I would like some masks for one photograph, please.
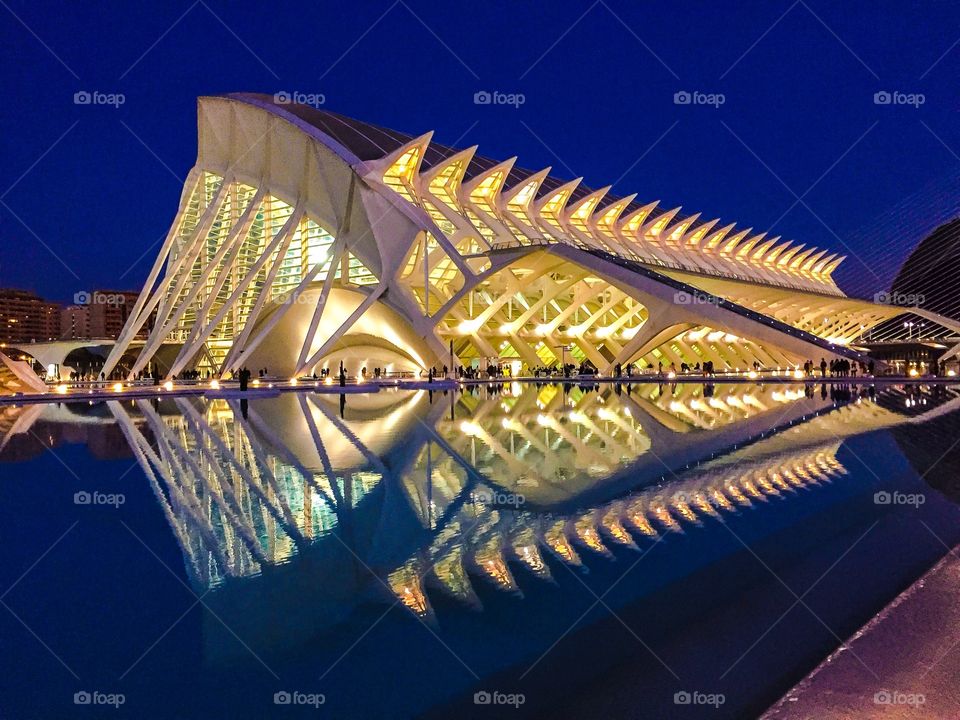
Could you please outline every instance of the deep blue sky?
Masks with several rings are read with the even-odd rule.
[[[956,121],[960,64],[960,6],[950,2],[596,2],[393,3],[389,2],[153,3],[1,0],[0,5],[0,72],[4,101],[0,107],[0,286],[22,286],[62,301],[90,287],[139,288],[177,206],[182,179],[196,158],[195,97],[234,91],[323,93],[327,109],[416,134],[433,128],[440,142],[480,145],[480,153],[495,157],[517,156],[524,167],[553,166],[557,175],[582,175],[594,188],[616,182],[614,190],[767,231],[852,254],[838,278],[855,293],[882,289],[919,231],[956,211],[960,170],[960,127]],[[683,90],[725,94],[721,108],[675,105],[673,93]],[[524,93],[522,108],[474,105],[477,90]],[[77,90],[125,94],[120,109],[73,104]],[[922,107],[875,105],[878,90],[924,94]]]

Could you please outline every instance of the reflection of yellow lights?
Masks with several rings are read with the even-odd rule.
[[[658,535],[657,531],[651,525],[646,517],[639,510],[635,510],[628,513],[627,516],[628,521],[641,533],[649,537],[657,537]]]
[[[687,501],[681,497],[679,497],[674,499],[672,504],[675,510],[686,520],[690,522],[696,522],[697,518]]]
[[[534,544],[515,548],[516,555],[520,561],[534,573],[542,576],[549,575],[549,571],[540,553],[538,547]]]
[[[429,608],[426,597],[418,581],[417,575],[411,567],[403,566],[388,576],[388,582],[399,601],[406,607],[420,617],[427,616]]]
[[[59,394],[67,394],[67,389],[68,391],[67,385],[63,384],[61,384],[56,386],[56,392]]]
[[[114,392],[120,392],[122,391],[124,387],[122,383],[118,382],[113,385],[112,388]]]
[[[668,528],[673,531],[679,532],[681,529],[675,518],[672,517],[667,509],[659,500],[656,504],[651,504],[650,509],[659,522]]]
[[[589,515],[575,523],[575,528],[578,538],[589,548],[595,552],[602,554],[609,554],[610,551],[604,546],[597,530],[594,526],[592,516]]]
[[[717,488],[712,488],[710,491],[710,497],[713,502],[721,508],[729,511],[734,509],[733,505],[725,495]]]
[[[566,562],[570,564],[579,566],[583,563],[563,532],[564,522],[560,521],[544,534],[544,538],[550,548],[554,552]]]
[[[634,545],[633,539],[620,522],[619,518],[615,512],[610,512],[605,515],[602,521],[603,527],[614,540],[620,544],[627,546]]]
[[[498,585],[503,589],[512,590],[516,590],[516,584],[501,554],[493,547],[482,549],[475,558],[479,567]]]
[[[254,379],[251,384],[254,387],[258,387],[261,385],[261,381],[258,379]]]
[[[174,386],[172,381],[167,380],[163,385],[164,390],[168,391],[172,391]]]

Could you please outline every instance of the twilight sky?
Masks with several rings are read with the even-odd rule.
[[[0,286],[26,287],[63,302],[90,288],[139,289],[176,209],[183,179],[196,157],[196,96],[238,91],[293,92],[322,96],[325,108],[416,135],[433,128],[437,141],[462,146],[478,144],[480,153],[536,169],[552,164],[553,173],[654,201],[850,255],[836,277],[850,293],[869,294],[886,287],[903,258],[920,236],[957,212],[960,205],[960,125],[957,120],[960,67],[960,6],[946,2],[747,2],[523,2],[499,0],[471,4],[397,1],[229,3],[212,0],[153,3],[0,0],[0,80],[5,101],[0,108]],[[476,105],[473,96],[480,91],[523,94],[523,105]],[[76,92],[123,95],[122,105],[74,103]],[[722,95],[722,104],[676,104],[677,92]]]

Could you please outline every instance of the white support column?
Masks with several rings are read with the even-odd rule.
[[[306,370],[306,361],[314,342],[316,333],[330,292],[334,283],[335,268],[345,250],[341,239],[337,238],[332,248],[332,254],[328,273],[324,280],[323,287],[306,334],[297,360],[295,376],[301,375]],[[344,280],[341,275],[341,282]]]
[[[148,337],[147,342],[130,371],[129,376],[131,378],[148,363],[166,336],[162,331],[165,324],[165,315],[169,312],[168,303],[174,302],[186,283],[189,276],[189,271],[201,251],[209,230],[220,211],[229,181],[225,177],[215,196],[191,237],[189,252],[182,253],[173,266],[168,268],[164,278],[144,312],[143,321],[159,305],[155,326]],[[177,281],[168,295],[166,289],[173,280]]]
[[[306,286],[310,284],[322,268],[322,264],[317,263],[289,295],[287,301],[283,302],[272,314],[269,319],[251,340],[247,340],[254,326],[249,320],[245,325],[243,333],[239,339],[235,341],[220,370],[221,374],[228,372],[235,372],[241,361],[240,355],[253,351],[294,304],[296,299]],[[329,274],[333,275],[335,271],[333,263],[331,263]]]
[[[247,320],[247,325],[253,320],[267,297],[284,255],[292,239],[293,229],[298,225],[303,212],[298,206],[293,212],[244,278],[210,322],[197,333],[198,323],[191,334],[192,339],[185,343],[166,377],[171,377],[180,371],[186,363],[202,346],[257,275],[273,254],[277,249],[277,260],[269,270],[268,275],[258,297],[256,305]]]
[[[387,287],[382,284],[376,287],[360,304],[334,334],[324,342],[324,343],[306,362],[304,367],[309,367],[316,364],[323,356],[329,352],[332,348],[356,322],[373,304],[382,294]]]
[[[158,277],[167,259],[180,230],[193,193],[198,191],[198,186],[202,179],[202,173],[195,168],[191,172],[192,177],[188,176],[187,182],[193,181],[193,190],[178,210],[152,268],[120,334],[103,367],[104,376],[108,376],[139,331],[148,319],[152,309],[144,309],[150,299],[157,303],[156,295],[159,291],[154,289]]]

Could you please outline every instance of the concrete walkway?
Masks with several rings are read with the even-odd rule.
[[[960,604],[957,599],[960,582],[960,556],[956,548],[848,641],[849,650],[837,650],[763,716],[764,720],[801,720],[920,718],[960,718]]]
[[[201,395],[208,397],[260,397],[295,391],[341,394],[377,392],[383,388],[439,391],[474,385],[490,385],[517,382],[527,383],[604,384],[672,384],[683,383],[746,384],[771,383],[790,385],[808,384],[869,385],[907,385],[960,384],[960,377],[909,377],[895,376],[867,377],[798,377],[786,372],[781,374],[718,374],[708,377],[693,373],[672,376],[652,374],[616,377],[587,375],[568,377],[508,377],[465,379],[438,379],[433,382],[413,378],[368,380],[361,382],[351,379],[342,387],[335,381],[304,379],[294,381],[271,378],[253,379],[247,392],[241,392],[237,381],[200,381],[155,385],[148,381],[131,383],[115,381],[51,385],[46,393],[23,393],[0,396],[0,405],[79,400],[87,401],[172,395],[178,396]]]

